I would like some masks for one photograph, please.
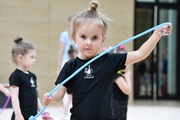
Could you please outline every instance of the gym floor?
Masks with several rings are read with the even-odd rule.
[[[129,105],[128,109],[128,113],[127,120],[180,120],[180,101],[134,101],[134,103],[130,105]],[[46,111],[50,112],[51,115],[54,120],[66,120],[62,118],[63,115],[59,112],[58,108],[55,108],[57,107],[52,105],[48,107],[47,107]],[[0,120],[10,120],[10,119],[12,112],[12,108],[6,108],[2,113],[0,116]],[[42,120],[41,117],[38,117],[37,120]]]

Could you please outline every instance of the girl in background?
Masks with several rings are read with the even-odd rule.
[[[113,90],[113,95],[112,102],[113,112],[116,118],[116,120],[125,120],[127,119],[127,115],[128,103],[129,95],[131,92],[131,81],[130,76],[131,78],[131,73],[128,67],[127,66],[125,70],[119,70],[114,77]],[[114,53],[127,53],[127,49],[126,51],[125,46],[120,46],[114,50]]]
[[[37,82],[36,75],[28,70],[35,64],[35,62],[36,50],[32,44],[25,42],[24,42],[22,37],[18,37],[14,40],[15,44],[14,47],[12,49],[12,59],[16,66],[16,68],[10,76],[9,79],[11,95],[12,95],[11,100],[12,100],[13,112],[11,119],[12,120],[28,120],[28,118],[32,115],[36,115],[38,111],[42,109],[42,106],[39,99],[37,95]],[[42,115],[43,120],[53,120],[49,117],[46,117],[50,114],[46,112],[45,111]]]

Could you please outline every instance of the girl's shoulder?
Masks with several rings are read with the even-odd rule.
[[[77,57],[73,59],[71,59],[65,63],[66,64],[62,67],[65,69],[71,71],[73,71],[79,68],[87,62],[86,60],[83,60]]]
[[[11,76],[18,75],[24,72],[20,71],[22,70],[16,69],[11,73]]]
[[[25,74],[27,74],[27,73],[25,73],[22,71],[18,69],[16,69],[11,73],[10,78],[13,77],[20,77]],[[37,76],[35,74],[29,71],[28,72],[28,73],[30,75]]]

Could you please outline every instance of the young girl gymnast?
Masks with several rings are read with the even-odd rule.
[[[11,95],[10,94],[10,91],[6,88],[0,83],[0,91],[6,95],[7,96]]]
[[[128,66],[138,62],[146,58],[151,52],[157,43],[163,35],[162,29],[166,29],[167,36],[171,33],[171,24],[168,26],[164,26],[155,30],[151,36],[138,50],[126,53],[120,54],[112,54],[108,53],[103,55],[103,56],[91,63],[81,71],[62,86],[50,96],[48,97],[49,92],[44,94],[43,102],[46,107],[49,103],[54,102],[58,102],[62,99],[68,88],[71,88],[73,97],[73,105],[70,111],[71,113],[71,120],[115,120],[115,117],[112,112],[111,100],[113,91],[113,82],[114,82],[113,78],[117,71],[125,68],[125,66]],[[100,48],[102,44],[106,39],[106,32],[108,27],[107,18],[97,10],[99,4],[95,1],[92,1],[90,8],[79,13],[75,18],[73,22],[73,28],[72,35],[73,41],[77,44],[79,52],[78,57],[67,62],[66,62],[59,75],[55,83],[56,85],[59,84],[72,74],[79,68],[87,62],[93,58],[98,55]]]
[[[36,52],[34,47],[32,44],[25,42],[24,42],[22,37],[18,37],[14,40],[15,43],[14,47],[12,49],[12,59],[16,66],[16,68],[9,78],[10,88],[12,99],[13,113],[11,117],[11,120],[28,120],[28,118],[32,115],[36,115],[38,110],[42,110],[42,106],[39,99],[37,95],[37,86],[36,75],[28,70],[29,69],[35,64],[35,60]],[[49,117],[46,116],[50,114],[46,112],[45,111],[42,115],[42,119],[45,120],[53,120]]]
[[[129,95],[131,92],[131,81],[130,77],[131,77],[130,75],[131,73],[128,67],[127,66],[125,70],[119,70],[116,74],[113,79],[114,79],[113,88],[113,93],[112,102],[113,112],[115,116],[116,120],[126,120],[127,118],[128,103]],[[128,51],[125,48],[125,46],[120,46],[114,50],[114,53],[125,53]]]

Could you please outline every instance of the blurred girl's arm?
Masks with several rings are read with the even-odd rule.
[[[16,118],[18,118],[18,120],[24,119],[23,118],[20,107],[19,98],[18,99],[19,93],[19,87],[15,86],[11,86],[10,88],[11,94],[11,99],[13,108]]]
[[[39,97],[37,98],[38,106],[38,110],[39,112],[42,108],[42,105],[40,101]]]
[[[57,76],[59,74],[62,67],[62,57],[64,50],[64,46],[65,46],[64,42],[61,42],[60,40],[59,51],[58,61],[57,72]]]
[[[119,88],[124,94],[129,95],[131,92],[131,84],[130,75],[131,73],[128,69],[123,75],[124,77],[121,76],[116,79],[115,82],[118,86]]]

